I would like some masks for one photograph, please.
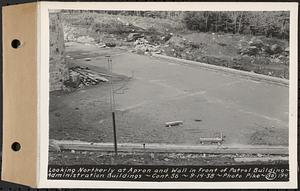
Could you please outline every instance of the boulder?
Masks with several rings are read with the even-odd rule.
[[[251,41],[249,41],[249,45],[252,46],[259,47],[257,48],[262,48],[264,45],[263,41],[254,37],[254,38],[251,39]]]
[[[170,40],[173,35],[174,34],[170,33],[168,34],[167,34],[161,37],[161,40],[165,41],[165,42],[169,40],[169,38]]]
[[[114,42],[106,42],[105,45],[107,47],[116,47],[116,43]]]
[[[283,51],[282,47],[277,44],[273,44],[270,48],[272,54],[274,54],[281,53]]]
[[[247,47],[241,50],[240,53],[243,55],[251,55],[249,56],[254,55],[255,55],[259,53],[260,49],[258,47],[254,46],[250,46],[248,47]]]
[[[130,42],[134,41],[145,36],[141,35],[143,34],[137,33],[130,33],[127,37],[127,41]]]

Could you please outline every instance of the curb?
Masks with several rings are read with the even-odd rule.
[[[218,71],[220,71],[236,75],[243,77],[246,77],[257,81],[261,81],[262,80],[271,83],[284,86],[289,86],[289,80],[284,79],[255,73],[243,71],[225,67],[208,64],[199,62],[182,59],[168,56],[157,54],[153,53],[152,56],[159,59],[164,59],[170,61],[180,62],[180,64],[186,64],[198,66],[204,68],[213,70]]]
[[[174,152],[187,153],[199,153],[222,154],[258,154],[265,154],[288,155],[288,147],[284,146],[278,146],[256,145],[201,145],[196,145],[164,144],[152,143],[143,144],[141,143],[118,143],[118,151],[125,152],[159,152],[170,153]],[[57,150],[66,150],[89,151],[93,151],[114,152],[114,143],[95,143],[78,141],[60,140],[53,140],[55,144],[59,149]]]

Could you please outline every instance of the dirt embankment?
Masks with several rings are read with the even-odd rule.
[[[289,53],[288,44],[286,41],[273,38],[247,36],[243,35],[222,34],[208,33],[190,33],[192,34],[179,35],[173,36],[164,46],[164,51],[166,55],[215,65],[227,67],[266,75],[288,79],[289,57],[288,59]]]
[[[91,13],[85,13],[77,14],[64,14],[65,41],[74,41],[84,43],[91,43],[96,44],[101,47],[123,47],[139,54],[146,54],[157,53],[180,58],[212,64],[266,75],[288,79],[289,77],[289,50],[287,41],[274,38],[269,38],[261,36],[255,36],[234,34],[198,33],[192,32],[187,30],[181,21],[166,19],[132,16],[114,15]]]

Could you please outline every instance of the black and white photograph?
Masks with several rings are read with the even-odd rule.
[[[290,11],[190,11],[98,10],[56,9],[49,11],[49,130],[48,179],[96,180],[199,181],[289,181],[289,95],[290,63]]]

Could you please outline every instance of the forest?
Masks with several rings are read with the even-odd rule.
[[[210,31],[217,32],[245,34],[256,35],[264,35],[267,37],[277,37],[283,39],[289,39],[289,12],[236,12],[210,12],[206,11],[204,12],[186,12],[183,17],[183,21],[186,25],[188,29],[197,31],[206,32]]]

